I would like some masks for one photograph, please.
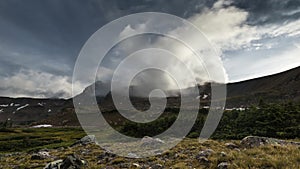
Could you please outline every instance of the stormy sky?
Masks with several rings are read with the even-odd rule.
[[[294,0],[208,0],[98,0],[0,0],[0,96],[23,97],[71,97],[73,68],[81,48],[92,34],[104,25],[120,17],[140,12],[162,12],[172,14],[187,19],[199,28],[219,51],[230,83],[276,73],[300,66],[300,0]],[[79,92],[86,86],[81,85],[75,86]],[[105,65],[108,70],[109,65]]]

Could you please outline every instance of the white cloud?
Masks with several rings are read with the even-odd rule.
[[[68,76],[61,76],[53,75],[48,73],[22,69],[17,73],[12,76],[2,78],[2,82],[0,84],[1,91],[0,95],[4,96],[19,97],[56,97],[60,97],[67,98],[71,97],[72,89],[72,84]],[[82,88],[79,84],[74,84],[74,90],[78,93],[82,91],[78,91]]]
[[[230,3],[230,1],[222,0],[218,0],[211,9],[206,9],[201,13],[196,15],[189,19],[192,23],[196,25],[208,38],[210,40],[223,50],[234,50],[243,48],[250,45],[251,41],[259,39],[256,28],[245,24],[248,17],[248,12],[245,11],[232,6],[228,6]]]

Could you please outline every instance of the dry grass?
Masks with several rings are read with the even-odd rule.
[[[62,159],[68,155],[75,153],[88,162],[86,168],[94,169],[99,168],[104,168],[107,166],[112,166],[115,168],[136,168],[132,163],[136,163],[142,166],[150,166],[156,164],[160,164],[167,168],[179,169],[190,168],[216,168],[219,163],[224,162],[230,163],[230,168],[258,168],[256,169],[265,168],[270,168],[279,169],[284,168],[288,169],[295,168],[295,169],[300,168],[300,148],[295,146],[262,146],[257,148],[234,150],[225,147],[225,142],[232,142],[239,145],[239,141],[220,141],[210,140],[200,144],[197,139],[186,139],[175,147],[167,152],[163,153],[162,155],[140,159],[132,159],[115,156],[100,158],[104,152],[100,147],[96,145],[78,146],[61,150],[54,149],[48,151],[55,158],[43,160],[30,160],[31,155],[26,152],[9,156],[1,156],[0,161],[0,168],[42,168],[49,162],[58,159]],[[207,159],[211,162],[208,164],[202,164],[196,159],[196,155],[202,150],[208,149],[209,148],[215,151]],[[226,153],[226,156],[222,156],[221,152]]]

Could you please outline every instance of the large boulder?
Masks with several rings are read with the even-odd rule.
[[[241,140],[241,146],[247,148],[252,148],[264,145],[293,145],[300,146],[300,143],[298,142],[290,142],[273,138],[264,137],[252,136],[248,136]]]

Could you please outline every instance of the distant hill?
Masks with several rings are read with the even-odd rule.
[[[277,74],[272,75],[249,80],[235,83],[227,84],[227,96],[228,106],[234,106],[254,104],[259,102],[259,100],[263,100],[267,102],[274,102],[293,101],[300,102],[300,67],[298,67],[293,69]]]

